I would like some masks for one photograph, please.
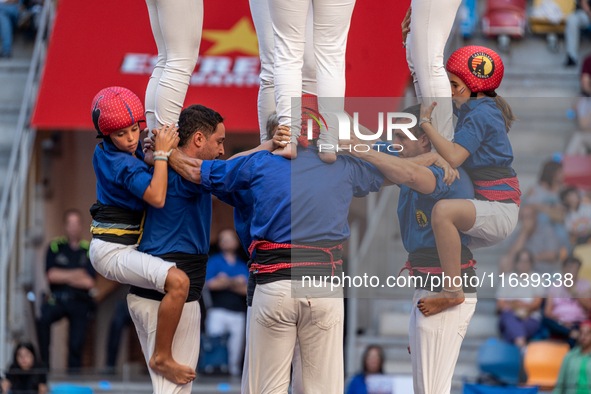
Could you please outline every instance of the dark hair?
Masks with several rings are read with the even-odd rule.
[[[68,209],[63,213],[63,217],[62,217],[64,225],[66,223],[70,215],[76,215],[81,219],[82,219],[82,215],[80,211],[76,209]]]
[[[529,262],[533,267],[534,263],[534,259],[533,254],[529,249],[523,248],[516,253],[514,260],[514,264],[516,264],[518,261],[521,254],[526,253],[528,254],[528,258]]]
[[[582,262],[577,258],[571,255],[570,255],[563,261],[562,266],[564,267],[569,264],[574,263],[579,265],[580,268],[582,266]]]
[[[565,189],[560,193],[560,198],[563,204],[563,205],[567,206],[566,202],[565,201],[566,198],[569,194],[574,192],[575,193],[578,195],[578,191],[576,188],[572,187],[569,187]]]
[[[18,350],[21,348],[25,348],[31,352],[33,356],[33,365],[34,367],[37,363],[37,358],[35,350],[31,342],[21,342],[19,343],[18,343],[14,350],[13,357],[13,366],[20,368],[20,367],[17,362],[17,358]]]
[[[420,120],[420,110],[421,104],[417,104],[408,107],[403,110],[402,111],[402,112],[407,113],[409,113],[415,116],[417,120],[417,124],[413,127],[410,130],[414,136],[418,138],[425,134],[422,128],[418,125]]]
[[[545,183],[549,186],[551,186],[556,173],[562,169],[562,164],[553,161],[549,161],[544,164],[539,180],[540,183]]]
[[[179,142],[179,146],[184,146],[196,132],[201,132],[208,139],[215,131],[219,123],[223,123],[224,119],[219,113],[209,108],[202,105],[194,104],[184,109],[180,115],[178,124],[179,126],[178,131],[180,140]]]
[[[511,108],[505,99],[500,96],[494,91],[486,91],[482,92],[485,96],[493,98],[495,102],[496,106],[501,112],[503,116],[506,130],[507,134],[508,133],[514,121],[518,120],[514,114]]]
[[[363,372],[365,373],[369,372],[367,370],[366,361],[368,357],[370,351],[374,349],[378,351],[380,359],[380,364],[379,373],[383,373],[384,355],[383,349],[380,346],[376,345],[369,345],[364,352],[362,360],[363,364]]]

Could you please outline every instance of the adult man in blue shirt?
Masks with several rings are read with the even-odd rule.
[[[409,331],[410,347],[413,370],[414,394],[446,394],[450,392],[453,373],[462,341],[476,305],[476,288],[469,283],[474,274],[472,254],[468,248],[469,236],[460,232],[462,247],[462,268],[463,288],[466,298],[465,302],[434,315],[428,316],[420,312],[424,310],[418,300],[424,297],[435,297],[441,290],[441,267],[431,223],[431,212],[436,202],[441,199],[469,199],[474,197],[473,185],[467,173],[459,166],[459,179],[448,186],[444,181],[444,171],[436,166],[424,167],[416,166],[410,173],[402,170],[409,165],[401,158],[411,158],[431,151],[431,144],[428,137],[418,125],[409,129],[418,140],[414,141],[396,129],[394,144],[402,145],[403,149],[399,154],[391,155],[387,149],[374,150],[367,152],[352,152],[355,156],[372,164],[382,172],[387,178],[401,186],[398,207],[398,212],[403,244],[409,255],[406,267],[416,278],[419,284],[414,294]],[[403,113],[413,113],[419,119],[419,106],[404,109]],[[352,133],[351,144],[359,144],[359,140]]]
[[[252,192],[254,207],[250,231],[253,241],[250,250],[256,249],[255,260],[250,269],[256,274],[257,285],[253,299],[249,347],[249,388],[252,393],[282,392],[287,390],[291,361],[297,336],[301,347],[304,391],[312,393],[343,393],[343,372],[342,333],[344,312],[342,299],[340,288],[333,292],[325,289],[315,292],[302,280],[302,276],[322,277],[341,274],[342,242],[350,236],[347,218],[350,203],[353,197],[362,197],[373,191],[378,191],[384,182],[383,176],[372,166],[347,156],[340,156],[334,164],[327,164],[321,161],[316,146],[306,148],[298,147],[298,159],[291,162],[267,152],[263,152],[225,162],[196,160],[173,153],[170,164],[186,178],[203,185],[207,189],[223,192],[248,189]],[[406,168],[402,163],[403,173],[409,173],[413,167]]]
[[[206,273],[207,254],[209,250],[212,209],[211,194],[201,186],[185,180],[169,166],[166,202],[163,208],[148,207],[142,238],[139,247],[140,251],[175,263],[177,267],[185,272],[190,280],[189,294],[174,336],[172,347],[174,359],[178,362],[195,368],[197,364],[200,336],[199,332],[201,315],[198,302],[205,281]],[[182,111],[179,120],[179,151],[183,152],[187,157],[213,160],[224,154],[225,130],[222,117],[216,112],[202,105],[192,105]],[[154,348],[157,311],[163,294],[155,291],[132,286],[128,298],[129,308],[147,363],[151,358]],[[172,392],[181,394],[190,393],[192,384],[177,385],[150,369],[153,386],[155,394]],[[255,149],[274,149],[276,143],[270,142]],[[235,201],[240,200],[237,195],[233,197]]]

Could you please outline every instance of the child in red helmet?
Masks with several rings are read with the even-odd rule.
[[[439,154],[455,168],[462,166],[470,176],[475,188],[475,200],[440,200],[433,209],[432,224],[442,268],[444,275],[453,279],[460,276],[461,245],[458,230],[471,236],[470,249],[497,244],[512,233],[517,223],[521,192],[515,172],[512,168],[513,151],[507,134],[515,118],[507,102],[496,94],[495,90],[500,85],[504,70],[503,64],[498,54],[487,48],[479,46],[468,46],[459,49],[451,55],[446,65],[452,89],[452,99],[458,111],[458,119],[453,143],[441,136],[431,123],[431,114],[437,102],[428,107],[422,106],[420,125],[430,139]],[[464,299],[461,280],[446,280],[443,284],[442,297],[421,299],[418,304],[419,309],[427,316],[462,303]]]
[[[99,137],[105,140],[96,146],[93,158],[93,165],[97,179],[97,203],[90,209],[93,219],[91,230],[93,237],[89,251],[89,257],[96,271],[108,279],[165,293],[158,312],[157,335],[154,354],[149,364],[151,368],[177,384],[186,384],[195,378],[195,371],[188,366],[178,364],[173,360],[171,348],[173,339],[189,289],[189,277],[174,264],[136,250],[142,233],[145,203],[158,207],[164,206],[167,188],[167,161],[171,151],[179,143],[175,126],[166,126],[156,133],[153,173],[143,161],[144,157],[139,141],[140,130],[139,121],[144,115],[144,108],[138,97],[126,88],[112,87],[101,90],[95,97],[92,104],[92,118]]]

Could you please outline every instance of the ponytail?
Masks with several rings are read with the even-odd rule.
[[[493,91],[487,91],[483,92],[486,96],[494,99],[496,106],[501,112],[503,116],[507,133],[508,133],[514,121],[518,120],[506,100],[499,96]]]

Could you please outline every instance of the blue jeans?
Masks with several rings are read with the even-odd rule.
[[[2,46],[0,53],[3,54],[11,54],[12,50],[13,30],[17,23],[19,15],[20,7],[19,3],[14,3],[8,4],[0,3],[0,35]]]

